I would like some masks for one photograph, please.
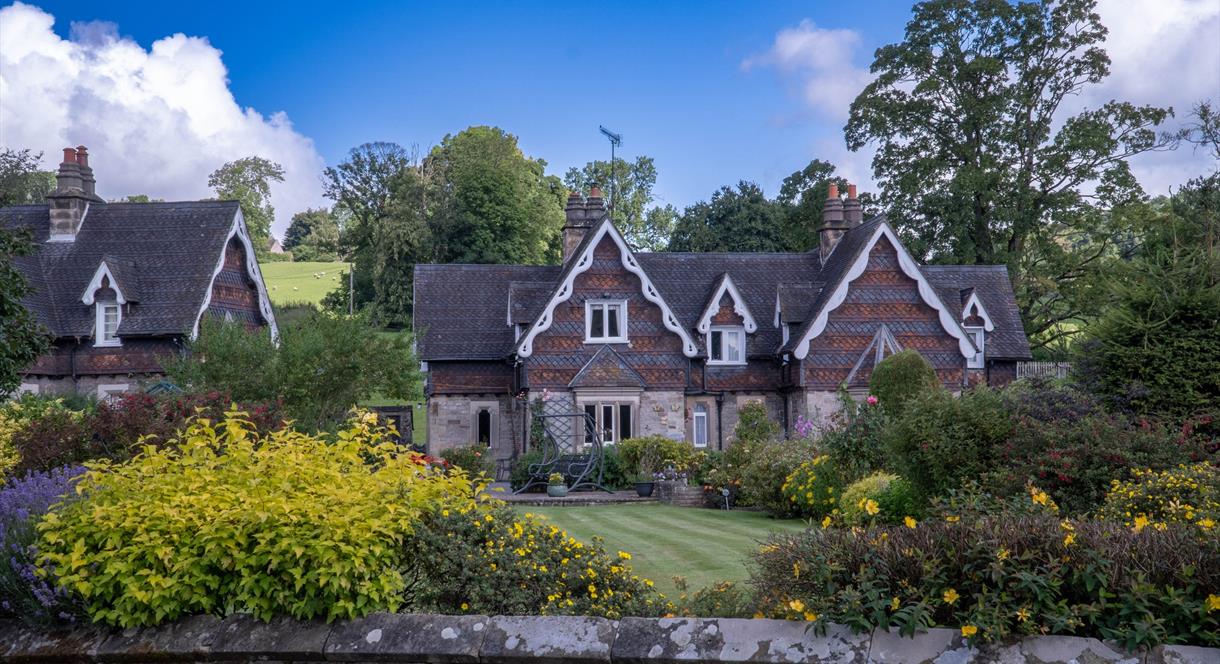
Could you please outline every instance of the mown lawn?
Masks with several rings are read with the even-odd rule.
[[[774,532],[799,532],[808,526],[801,520],[776,520],[756,512],[686,508],[655,504],[636,504],[583,507],[552,507],[516,506],[517,511],[542,515],[577,539],[589,542],[594,535],[604,537],[606,549],[612,553],[621,550],[632,553],[632,564],[637,574],[652,579],[665,594],[676,593],[672,576],[684,576],[691,591],[719,581],[742,581],[748,577],[746,562],[762,541]]]
[[[259,265],[273,304],[277,306],[300,303],[319,304],[326,295],[341,283],[346,283],[347,264],[340,262],[266,262]]]

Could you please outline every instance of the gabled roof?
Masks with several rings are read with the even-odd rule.
[[[878,328],[869,344],[862,352],[844,382],[850,387],[856,386],[855,378],[859,375],[863,378],[863,374],[860,374],[860,370],[865,367],[873,367],[880,363],[884,358],[902,351],[902,347],[886,324],[882,323]]]
[[[569,388],[595,387],[599,388],[620,387],[644,389],[646,383],[641,375],[629,366],[621,356],[610,345],[603,345],[585,365],[580,370],[569,384]]]
[[[50,216],[47,204],[0,208],[0,227],[29,230],[39,247],[33,255],[17,258],[16,264],[35,291],[24,303],[55,337],[91,337],[96,315],[84,302],[86,288],[102,270],[127,301],[138,303],[123,319],[118,330],[119,336],[192,335],[210,300],[212,282],[223,266],[225,247],[233,237],[244,243],[249,254],[248,271],[260,290],[260,306],[274,336],[276,332],[274,316],[236,201],[181,202],[92,204],[74,240],[49,242]]]
[[[758,327],[743,297],[734,284],[729,273],[725,272],[714,287],[708,300],[703,313],[694,328],[702,334],[706,334],[710,329],[712,318],[718,313],[721,300],[726,294],[732,299],[734,310],[743,320],[743,327],[747,333],[755,333]]]
[[[986,353],[989,358],[999,359],[1027,360],[1032,358],[1027,337],[1025,333],[1007,269],[1004,265],[929,265],[922,268],[931,283],[948,298],[970,287],[985,308],[994,326],[994,330],[988,333]]]
[[[803,322],[808,319],[809,312],[824,284],[809,282],[800,282],[796,283],[779,283],[776,290],[776,299],[774,317],[774,326],[779,327],[781,323],[791,324]]]

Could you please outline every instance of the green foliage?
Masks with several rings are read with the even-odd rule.
[[[727,251],[772,252],[785,250],[787,246],[783,233],[784,211],[780,205],[766,198],[761,188],[753,182],[740,181],[735,189],[726,185],[713,194],[709,202],[700,202],[686,208],[676,223],[667,250],[672,251],[697,252]]]
[[[603,458],[602,485],[612,490],[628,489],[632,484],[635,471],[631,469],[623,459],[615,446],[603,447]]]
[[[735,445],[740,444],[750,445],[756,443],[769,441],[778,437],[781,432],[780,426],[772,420],[764,404],[756,401],[751,401],[740,408],[738,415],[738,422],[734,430]]]
[[[881,435],[891,456],[893,470],[909,480],[923,498],[928,498],[938,495],[970,478],[976,478],[992,467],[993,450],[1008,439],[1013,429],[1013,424],[999,394],[986,388],[964,391],[959,398],[944,390],[937,390],[920,395],[909,402],[902,417],[893,421]]]
[[[353,618],[375,611],[394,611],[401,605],[404,588],[402,546],[418,526],[423,510],[448,500],[471,500],[475,489],[463,474],[449,474],[423,465],[418,454],[400,452],[370,415],[353,420],[331,442],[283,429],[260,439],[239,412],[220,422],[195,421],[171,447],[150,449],[124,465],[93,464],[78,485],[80,499],[52,511],[39,523],[41,562],[60,586],[81,597],[93,621],[125,627],[156,624],[196,613],[223,615],[242,610],[265,620],[278,615],[307,619]]]
[[[221,200],[239,200],[247,229],[258,256],[264,256],[269,250],[271,225],[274,220],[274,207],[270,204],[271,182],[284,182],[284,169],[278,164],[257,156],[250,156],[225,164],[210,175],[207,183]]]
[[[819,159],[814,159],[804,168],[789,175],[783,182],[776,201],[785,208],[785,224],[784,237],[788,250],[802,252],[820,247],[819,231],[822,225],[823,206],[828,197],[830,184],[836,184],[841,192],[847,193],[849,184],[845,178],[834,175],[835,165]],[[858,196],[861,204],[864,219],[868,219],[879,212],[874,195],[862,191]]]
[[[899,416],[909,401],[923,394],[941,389],[941,384],[932,366],[918,351],[907,349],[884,358],[874,369],[869,384],[869,390],[872,395],[876,396],[880,406],[892,415]]]
[[[1142,195],[1127,166],[1128,157],[1169,145],[1173,138],[1157,134],[1156,127],[1170,116],[1170,110],[1115,101],[1066,117],[1061,102],[1100,83],[1109,72],[1109,58],[1101,47],[1106,33],[1092,0],[1037,2],[937,0],[916,4],[902,41],[878,48],[871,70],[876,76],[853,102],[846,130],[847,147],[856,151],[871,143],[877,147],[872,166],[891,220],[914,255],[953,263],[1008,264],[1024,322],[1038,344],[1061,322],[1095,310],[1099,303],[1091,291],[1113,239],[1106,224],[1109,211]]]
[[[43,203],[45,196],[55,189],[55,176],[53,172],[40,170],[39,165],[43,156],[42,152],[34,153],[29,149],[1,148],[0,153],[0,207]]]
[[[510,485],[513,490],[519,489],[527,483],[530,479],[529,470],[529,465],[540,463],[543,457],[543,451],[540,449],[535,449],[518,456],[514,461],[510,473]]]
[[[325,428],[339,422],[350,408],[375,394],[391,399],[418,400],[421,385],[408,339],[403,334],[382,334],[362,318],[313,312],[282,327],[278,347],[273,344],[266,330],[247,330],[243,325],[205,319],[199,338],[189,344],[189,354],[165,362],[166,371],[177,384],[192,391],[223,391],[240,401],[273,401],[281,398],[287,414],[303,429]]]
[[[794,470],[817,457],[817,450],[809,440],[794,438],[790,439],[776,439],[749,445],[749,457],[740,472],[741,484],[740,503],[765,508],[773,517],[784,518],[795,514],[797,506],[786,493],[784,488]]]
[[[848,482],[887,467],[888,457],[882,436],[890,420],[887,412],[871,399],[858,403],[844,388],[839,391],[840,408],[832,417],[830,426],[823,431],[816,441],[817,447],[828,454]],[[798,416],[796,428],[798,434],[812,436],[815,430],[813,423]]]
[[[909,482],[902,478],[892,474],[882,472],[873,474],[856,481],[845,489],[840,499],[839,506],[844,522],[849,525],[858,525],[882,523],[891,524],[901,523],[908,517],[920,517],[923,511],[913,488]]]
[[[338,260],[340,249],[340,230],[335,216],[331,211],[324,208],[310,209],[294,214],[284,237],[282,245],[285,250],[292,252],[294,261],[327,262]]]
[[[48,334],[21,301],[33,291],[16,266],[17,257],[27,256],[36,250],[28,232],[11,230],[0,226],[0,341],[0,399],[19,387],[21,372],[33,363],[50,346]],[[10,152],[6,150],[0,153],[0,160]],[[0,195],[17,195],[0,190]]]
[[[587,196],[592,186],[598,186],[607,199],[613,192],[612,220],[631,245],[640,251],[660,251],[666,247],[677,212],[670,206],[651,206],[654,201],[653,190],[658,175],[652,157],[640,156],[632,163],[616,157],[613,163],[601,160],[589,162],[582,168],[570,167],[562,182],[567,188]]]
[[[774,538],[756,554],[752,580],[764,613],[774,616],[815,618],[823,628],[826,622],[845,624],[858,631],[890,627],[908,636],[927,627],[944,626],[973,633],[972,640],[990,641],[1037,634],[1070,634],[1116,641],[1128,648],[1168,643],[1220,646],[1220,611],[1214,610],[1220,585],[1220,537],[1203,537],[1190,527],[1139,531],[1107,522],[1061,522],[1055,517],[1004,517],[863,529],[811,529],[802,534]]]
[[[694,462],[694,451],[687,442],[674,440],[658,435],[623,440],[615,446],[626,468],[635,469],[645,481],[652,481],[652,474],[672,466],[677,472],[685,472]]]
[[[1206,535],[1214,536],[1220,523],[1220,469],[1210,463],[1198,463],[1160,471],[1146,470],[1134,470],[1132,479],[1124,481],[1114,480],[1103,504],[1098,512],[1099,517],[1121,522],[1129,526],[1162,528],[1169,524],[1189,524],[1197,526]]]
[[[692,593],[687,592],[685,579],[678,585],[681,592],[676,602],[678,615],[705,618],[715,617],[732,618],[752,618],[754,611],[754,601],[753,592],[744,584],[727,581],[721,581],[700,589]]]
[[[452,466],[460,469],[473,478],[481,474],[488,477],[492,477],[494,472],[494,460],[489,454],[486,445],[474,445],[447,449],[441,452],[440,456]]]
[[[22,475],[34,471],[49,471],[70,464],[74,464],[103,455],[105,450],[91,438],[89,423],[92,413],[88,411],[76,411],[66,406],[62,400],[26,395],[20,399],[0,405],[0,449],[4,450],[5,462],[12,464],[4,470],[6,475]]]
[[[802,463],[795,467],[781,486],[781,492],[790,504],[789,512],[807,519],[822,519],[830,516],[837,508],[844,486],[843,477],[836,463],[828,455],[820,455]]]
[[[631,573],[628,552],[608,553],[598,540],[588,544],[570,538],[563,530],[531,515],[517,516],[511,509],[496,501],[428,511],[423,525],[404,544],[404,575],[410,579],[404,610],[453,614],[509,615],[593,615],[616,619],[625,616],[653,616],[672,610],[672,606],[653,590],[653,583]]]

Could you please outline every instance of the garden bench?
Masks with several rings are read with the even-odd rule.
[[[612,493],[602,485],[603,448],[595,426],[588,421],[589,414],[583,413],[552,415],[537,413],[533,416],[540,421],[563,422],[563,418],[577,422],[574,428],[562,426],[553,427],[541,426],[543,433],[541,443],[543,453],[542,460],[527,467],[528,480],[513,493],[522,493],[536,487],[548,485],[551,473],[561,474],[570,491],[589,490],[601,490]],[[560,430],[559,437],[567,441],[572,440],[572,431],[586,431],[586,444],[581,452],[573,452],[567,447],[560,445],[552,428]]]

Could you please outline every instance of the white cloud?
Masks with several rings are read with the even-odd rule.
[[[89,147],[99,195],[112,199],[140,193],[168,200],[195,200],[213,195],[206,185],[209,173],[226,162],[254,154],[282,164],[286,182],[273,185],[272,201],[278,211],[274,231],[280,237],[294,212],[324,203],[318,177],[324,165],[311,140],[297,132],[282,111],[265,116],[254,109],[240,107],[228,87],[227,71],[219,51],[204,38],[178,33],[155,41],[148,50],[131,40],[118,37],[116,25],[100,22],[72,25],[70,39],[61,39],[52,29],[54,17],[36,7],[18,2],[0,11],[0,146],[44,151],[44,167],[54,169],[64,146],[83,144]]]
[[[850,104],[872,77],[867,70],[854,67],[854,57],[861,44],[860,34],[856,30],[819,28],[808,18],[795,27],[782,29],[777,34],[774,42],[767,52],[749,57],[741,63],[742,70],[748,71],[760,67],[774,67],[794,88],[806,104],[831,120],[839,121],[847,118]]]

